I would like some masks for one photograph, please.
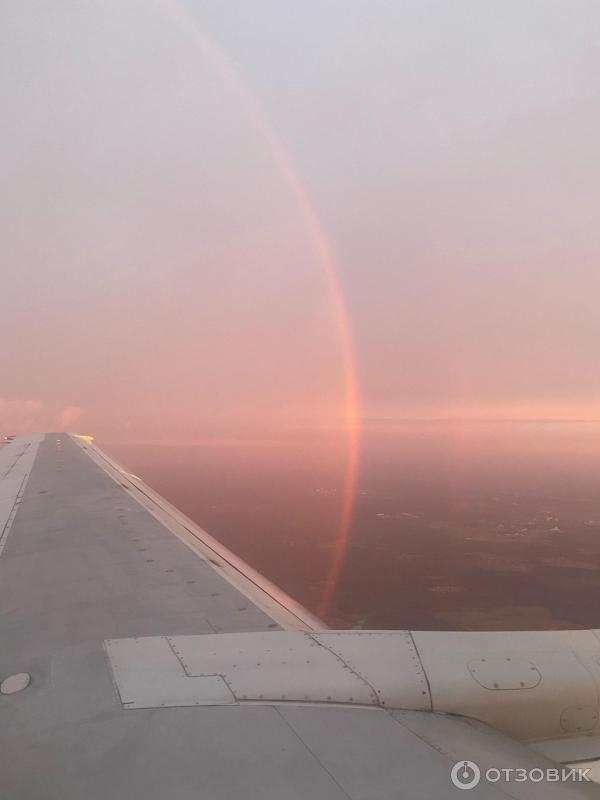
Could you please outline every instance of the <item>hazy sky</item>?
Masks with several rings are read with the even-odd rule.
[[[600,416],[600,79],[600,4],[595,0],[186,0],[183,12],[177,0],[22,0],[0,4],[0,164],[1,198],[0,429],[65,428],[123,438],[227,435],[314,424],[331,425],[343,408],[345,367],[330,287],[293,191],[272,150],[276,136],[301,180],[334,255],[355,342],[356,361],[365,417],[484,415]],[[269,133],[248,111],[257,102],[271,125]],[[219,55],[209,59],[198,38],[207,37]]]

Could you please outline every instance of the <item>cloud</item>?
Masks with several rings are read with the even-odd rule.
[[[5,433],[21,433],[41,428],[40,427],[41,418],[44,410],[44,405],[41,400],[29,399],[12,399],[0,398],[0,429]]]
[[[61,430],[70,430],[81,418],[83,414],[82,408],[78,406],[66,406],[63,410],[60,416],[60,426]]]

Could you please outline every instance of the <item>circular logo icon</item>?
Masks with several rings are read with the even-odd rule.
[[[458,788],[465,790],[471,789],[478,785],[481,777],[481,772],[479,767],[475,762],[468,761],[460,761],[455,763],[451,771],[451,779],[453,784]]]

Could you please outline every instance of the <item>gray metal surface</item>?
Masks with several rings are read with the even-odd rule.
[[[36,457],[39,443],[44,437],[35,435],[0,447],[0,557],[5,546],[32,467]]]
[[[149,637],[130,639],[108,640],[105,645],[117,688],[124,704],[131,708],[171,705],[200,705],[251,702],[272,703],[277,701],[345,704],[432,710],[426,677],[415,654],[410,634],[405,632],[338,632],[270,631],[193,636]],[[222,686],[207,678],[221,678]]]
[[[10,800],[137,800],[209,798],[213,800],[305,800],[391,800],[395,798],[465,797],[465,793],[451,784],[450,769],[455,760],[473,758],[510,762],[511,767],[553,764],[484,725],[428,712],[389,712],[380,708],[330,707],[305,704],[239,705],[124,709],[103,643],[107,640],[199,636],[221,632],[278,630],[279,609],[270,616],[251,598],[277,605],[277,599],[246,575],[239,578],[247,593],[233,585],[239,564],[225,577],[218,557],[213,565],[175,532],[171,524],[138,503],[130,489],[98,466],[81,447],[64,435],[49,434],[40,444],[0,560],[0,680],[16,673],[29,673],[32,682],[20,692],[0,696],[0,797]],[[467,797],[598,797],[597,787],[587,784],[480,783]],[[295,607],[291,615],[299,621],[303,613]]]
[[[413,638],[431,687],[433,710],[473,717],[521,740],[531,741],[560,738],[587,732],[595,745],[595,756],[600,758],[599,716],[600,672],[600,641],[594,631],[578,630],[572,631],[456,632],[413,632]]]

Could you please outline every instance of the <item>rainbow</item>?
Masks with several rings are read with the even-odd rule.
[[[199,27],[180,0],[158,0],[161,6],[185,33],[200,49],[204,58],[214,71],[232,90],[255,127],[265,139],[275,163],[292,195],[302,218],[317,260],[325,275],[331,298],[333,318],[337,331],[344,375],[344,407],[341,415],[346,429],[346,458],[342,506],[334,551],[318,613],[324,618],[328,614],[341,576],[351,532],[357,488],[360,448],[360,397],[354,343],[347,309],[331,248],[306,189],[296,170],[290,157],[257,99],[244,83],[238,72],[222,52]]]

